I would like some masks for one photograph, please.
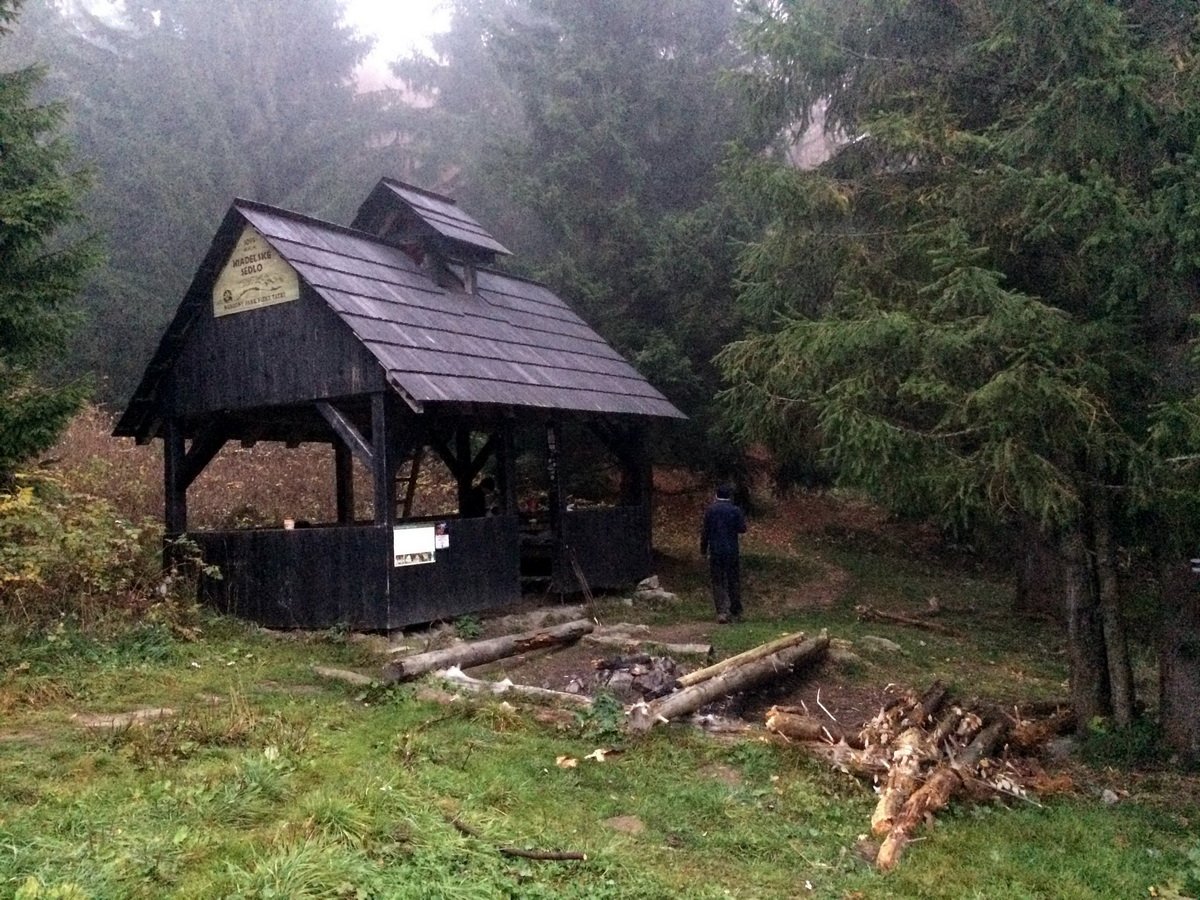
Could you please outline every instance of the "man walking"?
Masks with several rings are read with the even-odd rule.
[[[741,616],[742,610],[740,591],[740,559],[739,536],[747,530],[744,513],[732,500],[732,489],[727,485],[721,485],[716,492],[716,500],[708,506],[704,516],[700,546],[701,554],[709,558],[712,589],[718,624],[723,624]]]

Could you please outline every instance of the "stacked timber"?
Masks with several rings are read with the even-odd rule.
[[[1073,727],[1074,716],[1061,706],[1034,720],[988,704],[951,702],[947,689],[937,682],[921,695],[906,693],[885,704],[877,715],[854,733],[793,707],[774,707],[766,714],[766,728],[825,758],[844,771],[870,780],[878,788],[879,798],[871,819],[871,830],[881,841],[875,861],[881,871],[893,870],[920,824],[928,822],[957,796],[1008,796],[1028,799],[1028,790],[1014,766],[996,755],[1008,746],[1025,753]]]

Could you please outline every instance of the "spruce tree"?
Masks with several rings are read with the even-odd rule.
[[[1115,563],[1119,547],[1147,561],[1182,557],[1200,537],[1177,498],[1196,493],[1198,470],[1185,462],[1198,443],[1193,313],[1200,303],[1195,160],[1200,141],[1196,85],[1199,24],[1186,4],[1084,0],[946,4],[932,0],[797,0],[751,6],[749,87],[759,113],[805,123],[819,110],[841,149],[813,173],[750,159],[743,181],[775,219],[743,258],[744,303],[762,330],[723,353],[729,415],[749,438],[766,440],[786,455],[800,426],[811,425],[840,479],[865,488],[894,509],[933,516],[950,525],[1030,525],[1062,547],[1073,697],[1082,726],[1104,714],[1128,725],[1136,709]]]
[[[7,480],[17,465],[50,446],[81,402],[79,385],[53,387],[39,381],[40,369],[64,351],[68,330],[67,304],[75,294],[91,258],[85,245],[65,241],[63,232],[75,221],[78,201],[88,182],[85,175],[71,167],[70,151],[60,135],[65,110],[62,105],[38,103],[34,98],[43,73],[36,67],[0,73],[0,480]],[[0,40],[6,37],[19,9],[19,0],[0,0]]]

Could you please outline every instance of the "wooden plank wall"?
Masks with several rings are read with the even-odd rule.
[[[441,619],[452,619],[468,613],[511,605],[520,600],[518,521],[517,516],[496,516],[492,517],[448,520],[449,548],[436,551],[436,561],[432,564],[393,568],[391,575],[391,613],[392,627]]]
[[[199,316],[169,375],[168,413],[188,417],[220,410],[237,410],[311,402],[315,399],[358,395],[386,389],[381,366],[323,300],[304,286],[299,300],[214,318],[210,305]]]
[[[435,563],[401,567],[392,567],[392,529],[388,526],[342,526],[193,533],[188,536],[200,546],[204,561],[220,568],[221,578],[201,580],[200,599],[225,611],[273,628],[325,628],[342,625],[359,630],[391,629],[511,605],[520,599],[518,525],[514,516],[449,521],[449,548],[436,551]]]
[[[342,625],[364,630],[389,628],[387,575],[391,564],[392,539],[390,527],[356,526],[348,527],[249,530],[230,532],[196,532],[188,535],[200,546],[205,563],[218,566],[221,578],[201,580],[200,598],[227,612],[273,628],[324,628]]]
[[[591,589],[614,589],[628,587],[650,574],[652,564],[650,511],[645,505],[567,511],[564,515],[564,541],[573,551]],[[555,589],[570,593],[580,590],[578,580],[569,569],[555,572]],[[566,555],[569,563],[569,549]]]

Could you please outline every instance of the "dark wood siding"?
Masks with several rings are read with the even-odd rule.
[[[453,520],[448,523],[449,547],[436,552],[436,561],[432,564],[393,568],[391,572],[392,619],[394,624],[407,624],[453,618],[468,613],[515,603],[520,599],[518,524],[516,516],[493,517]]]
[[[221,609],[272,628],[326,628],[339,625],[368,630],[395,628],[511,604],[520,599],[518,532],[516,517],[493,517],[449,522],[450,546],[436,552],[435,563],[403,567],[392,567],[392,529],[388,526],[360,526],[193,533],[188,536],[199,545],[205,562],[219,567],[222,577],[202,580],[201,599]]]
[[[619,507],[569,511],[564,514],[563,532],[568,555],[568,571],[556,574],[556,586],[567,592],[579,591],[578,581],[569,570],[569,555],[572,550],[591,589],[613,589],[629,587],[651,573],[651,526],[649,510],[643,506],[621,506]]]
[[[237,410],[312,402],[316,399],[362,394],[386,389],[381,366],[327,304],[304,286],[299,300],[214,318],[210,306],[198,316],[171,372],[167,406],[172,413],[186,417],[219,410]]]
[[[321,628],[343,625],[360,629],[389,628],[388,577],[391,562],[392,536],[389,527],[357,526],[193,533],[188,536],[200,546],[205,562],[220,568],[220,579],[203,579],[200,598],[225,611],[269,627],[284,628],[298,627]]]

